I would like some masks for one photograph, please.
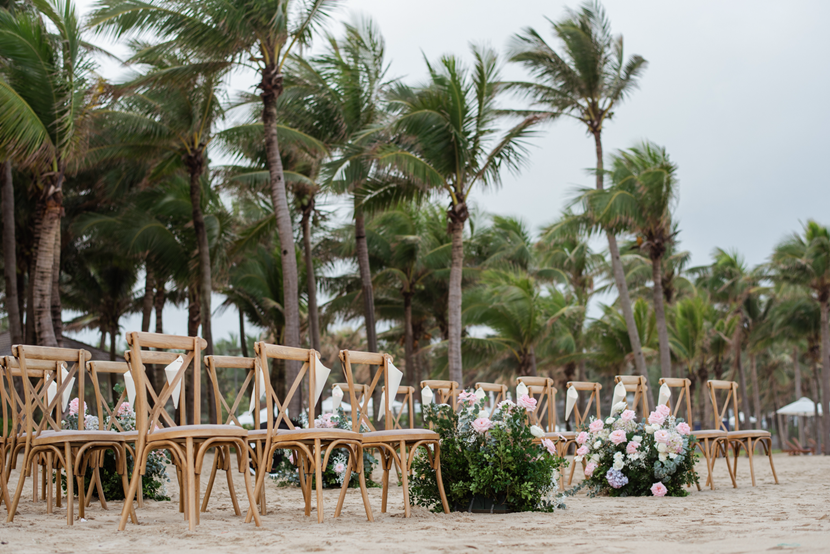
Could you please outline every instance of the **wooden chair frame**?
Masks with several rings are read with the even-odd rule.
[[[560,434],[556,432],[556,393],[558,392],[554,385],[554,379],[543,377],[521,376],[517,378],[517,382],[525,384],[530,395],[537,400],[537,406],[535,411],[531,415],[531,419],[534,424],[539,424],[546,432],[546,438],[556,441],[560,440]]]
[[[617,375],[615,378],[615,384],[622,382],[627,393],[634,392],[634,397],[633,404],[629,408],[636,412],[639,406],[641,420],[646,421],[649,415],[648,401],[646,395],[648,391],[647,379],[643,376],[627,375]]]
[[[14,420],[9,418],[14,413],[14,409],[11,403],[11,396],[7,389],[7,382],[5,361],[0,369],[0,403],[2,406],[2,423],[3,427],[0,431],[0,490],[0,499],[7,511],[11,508],[11,503],[8,491],[8,482],[6,456],[9,452],[9,448],[13,448],[13,444],[12,437],[16,437],[14,430]],[[13,383],[9,383],[13,388]]]
[[[492,418],[499,403],[507,399],[508,385],[482,382],[478,382],[474,384],[476,390],[482,390],[486,393],[495,393],[490,408],[490,417]]]
[[[130,348],[126,355],[136,389],[136,421],[137,431],[135,467],[132,477],[119,524],[119,531],[126,528],[128,512],[132,507],[141,476],[146,473],[147,457],[152,450],[169,450],[180,473],[180,510],[184,512],[190,530],[194,532],[199,522],[198,498],[200,490],[199,482],[204,457],[210,448],[233,447],[237,455],[238,469],[243,475],[251,511],[258,527],[261,523],[250,481],[247,441],[247,431],[240,427],[225,425],[200,425],[200,390],[201,352],[207,345],[203,338],[132,332],[127,334],[127,343]],[[170,384],[166,378],[158,395],[146,375],[144,364],[169,364],[181,355],[184,361]],[[186,425],[186,382],[184,378],[189,368],[193,371],[194,401],[194,424]],[[179,407],[180,411],[179,424],[167,413],[166,406],[177,384],[181,384]],[[152,406],[148,401],[148,393],[153,399]],[[182,350],[183,354],[165,350]],[[151,351],[143,348],[154,348],[159,350]]]
[[[756,486],[753,461],[755,451],[758,445],[762,445],[769,460],[772,473],[776,484],[779,484],[773,461],[772,454],[771,434],[767,431],[759,430],[740,431],[740,420],[738,408],[738,385],[735,381],[707,380],[715,419],[722,430],[727,432],[727,439],[733,452],[733,464],[731,473],[733,480],[733,485],[736,486],[737,470],[737,463],[741,448],[745,449],[748,455],[752,484]],[[730,403],[735,417],[734,431],[729,431],[724,421],[724,417],[728,412]],[[728,391],[721,410],[718,410],[718,403],[716,391],[724,391]],[[749,418],[749,414],[745,415]]]
[[[76,480],[78,487],[78,518],[85,517],[86,497],[84,490],[84,476],[90,461],[109,449],[115,454],[117,471],[121,475],[125,493],[127,489],[127,474],[126,453],[124,437],[115,432],[103,430],[89,431],[84,428],[85,413],[84,408],[85,377],[88,370],[86,363],[90,355],[87,351],[65,348],[16,345],[11,348],[19,369],[24,392],[25,412],[23,419],[18,422],[25,431],[24,460],[17,489],[7,516],[7,522],[13,522],[25,482],[38,458],[45,457],[47,482],[46,500],[48,514],[53,512],[52,477],[53,469],[63,468],[66,474],[67,522],[70,526],[74,524],[74,489]],[[79,404],[78,428],[73,430],[63,430],[60,423],[62,414],[60,404],[63,394],[68,388],[74,376],[77,381]],[[29,366],[36,371],[43,371],[42,387],[35,389],[29,378]],[[52,399],[48,400],[48,389],[52,382],[56,382],[56,391]],[[72,364],[64,378],[61,370],[63,363]],[[130,509],[125,514],[135,519],[135,511]],[[13,365],[14,361],[6,359],[7,367]],[[35,425],[38,410],[40,414],[40,421]],[[102,413],[98,412],[99,423],[103,421]]]
[[[596,418],[601,420],[600,392],[602,388],[602,384],[591,382],[570,381],[566,383],[566,390],[572,387],[578,391],[590,391],[589,397],[581,412],[578,404],[573,407],[574,424],[577,431],[567,433],[563,433],[564,440],[560,441],[561,445],[561,455],[566,456],[568,451],[571,446],[576,447],[576,439],[579,427],[583,425],[588,418],[592,406],[594,406]],[[570,470],[568,480],[568,486],[571,486],[576,464],[572,461],[570,465]]]
[[[457,409],[457,398],[460,391],[461,390],[458,383],[454,381],[438,380],[424,380],[419,384],[422,389],[428,385],[435,395],[434,402],[438,404],[450,404],[454,410]]]
[[[340,517],[352,471],[358,472],[361,492],[367,519],[374,522],[366,487],[363,463],[363,449],[360,433],[339,429],[315,428],[315,407],[312,401],[308,402],[309,429],[296,429],[288,416],[287,409],[298,390],[309,392],[304,398],[311,399],[316,388],[316,367],[319,362],[319,353],[313,350],[256,342],[255,351],[260,360],[268,393],[266,399],[268,413],[272,413],[272,403],[278,408],[277,420],[268,419],[266,445],[263,451],[264,460],[269,460],[277,449],[292,449],[298,453],[301,487],[305,501],[305,516],[311,516],[311,485],[315,483],[318,523],[323,523],[324,515],[322,473],[333,451],[339,447],[349,451],[349,460],[334,517]],[[268,376],[268,359],[292,360],[304,363],[282,403],[273,391]],[[264,485],[265,472],[261,467],[257,473],[255,493],[258,497]],[[356,406],[352,403],[352,420],[358,425],[355,412]],[[277,429],[281,422],[285,422],[289,430]],[[250,508],[246,521],[250,520],[253,509]],[[307,377],[308,389],[302,386]],[[352,383],[348,375],[347,380]]]
[[[408,429],[415,429],[414,412],[414,396],[415,388],[410,386],[404,386],[399,386],[394,401],[400,394],[404,396],[402,403],[407,409],[409,424]],[[400,420],[404,411],[402,406],[401,410],[396,413],[392,409],[393,427],[395,429],[403,429]],[[382,386],[382,392],[386,393],[386,388]]]
[[[383,471],[382,513],[386,513],[389,484],[389,473],[393,463],[400,472],[402,484],[405,517],[411,517],[411,507],[409,493],[409,478],[412,472],[412,465],[418,448],[422,448],[435,472],[439,493],[445,513],[449,513],[449,507],[444,490],[440,466],[440,437],[435,431],[415,428],[403,429],[396,425],[391,408],[393,395],[385,394],[385,419],[385,430],[377,432],[368,416],[368,402],[382,378],[384,392],[389,390],[389,365],[393,358],[388,354],[342,350],[339,355],[349,384],[354,383],[352,367],[352,363],[378,367],[371,381],[364,389],[363,402],[360,411],[360,420],[353,419],[353,430],[359,433],[361,421],[371,430],[361,435],[364,448],[376,449],[379,453]],[[354,394],[354,389],[350,387],[350,403],[355,407],[357,400]],[[411,402],[412,387],[409,387],[408,396]]]

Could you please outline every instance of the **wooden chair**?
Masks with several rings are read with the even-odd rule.
[[[404,412],[404,408],[406,408],[408,416],[408,429],[415,429],[414,406],[414,396],[415,388],[410,386],[399,386],[396,394],[395,399],[403,395],[402,406],[400,410],[396,412],[391,410],[393,421],[393,429],[403,429],[400,420]],[[382,387],[382,392],[386,393],[386,388]]]
[[[450,404],[454,410],[457,409],[457,397],[460,391],[458,383],[454,381],[436,380],[425,380],[420,383],[421,388],[429,386],[435,396],[434,403],[439,404]]]
[[[83,519],[85,511],[84,477],[87,465],[93,456],[109,449],[115,454],[117,470],[122,477],[122,485],[127,492],[127,472],[125,438],[115,431],[85,429],[85,417],[84,402],[86,363],[90,355],[84,350],[50,347],[14,345],[11,350],[19,367],[24,394],[25,413],[20,423],[25,430],[24,460],[20,473],[20,479],[7,518],[8,523],[13,521],[26,479],[37,457],[46,456],[47,495],[47,513],[53,513],[52,470],[62,466],[66,474],[67,524],[74,525],[74,486],[77,479],[79,497],[78,516]],[[77,382],[79,404],[77,429],[63,430],[61,424],[63,412],[61,405],[63,394],[71,389],[73,377]],[[41,389],[36,390],[29,378],[29,365],[35,370],[51,366],[51,371],[44,370],[46,376]],[[62,375],[62,366],[71,364],[66,377]],[[135,517],[134,510],[126,510],[125,515]],[[103,421],[103,413],[97,412],[99,422]],[[48,392],[53,382],[56,386],[53,393]]]
[[[623,383],[627,393],[634,392],[634,399],[632,405],[628,408],[636,412],[639,406],[642,420],[646,421],[649,414],[648,403],[646,395],[648,391],[647,381],[645,377],[641,376],[625,375],[616,375],[614,384]]]
[[[771,435],[768,431],[760,430],[754,430],[740,431],[738,404],[738,384],[733,381],[710,380],[706,382],[710,392],[715,419],[722,430],[727,432],[727,440],[733,452],[733,465],[731,473],[733,478],[733,486],[736,486],[737,468],[737,463],[741,448],[746,449],[749,461],[752,485],[756,485],[753,460],[755,450],[760,443],[762,445],[769,459],[771,469],[776,485],[778,481],[773,462],[772,454]],[[733,431],[729,431],[727,424],[724,420],[731,403],[735,421]],[[726,391],[722,409],[718,411],[718,404],[717,391]]]
[[[386,512],[389,483],[389,472],[393,462],[399,470],[402,482],[405,518],[411,516],[408,479],[412,472],[412,465],[417,449],[423,448],[435,472],[440,496],[445,514],[450,512],[444,489],[440,468],[440,438],[437,432],[431,430],[410,428],[406,429],[395,428],[391,407],[391,399],[394,395],[385,395],[385,406],[380,407],[385,411],[385,430],[376,431],[368,415],[368,400],[379,383],[383,383],[384,390],[389,390],[389,368],[392,358],[387,354],[342,350],[340,356],[348,382],[353,383],[352,363],[377,367],[371,382],[365,391],[363,404],[360,410],[360,417],[353,419],[353,430],[358,433],[362,421],[371,431],[362,433],[362,443],[365,448],[377,449],[380,453],[383,472],[382,514]],[[352,395],[350,401],[354,407],[357,401],[356,397]],[[453,388],[450,384],[448,391]],[[432,446],[433,452],[428,447]]]
[[[239,471],[243,474],[249,501],[257,527],[261,524],[250,481],[248,467],[247,431],[239,426],[208,424],[200,424],[200,396],[201,352],[206,346],[204,339],[151,333],[133,332],[127,334],[127,342],[130,349],[126,354],[136,391],[136,424],[137,430],[135,466],[119,524],[119,530],[126,529],[127,517],[137,492],[141,476],[146,472],[147,455],[156,450],[168,450],[182,475],[180,481],[181,498],[187,500],[179,504],[193,532],[199,522],[199,482],[204,456],[212,448],[231,447],[235,449]],[[145,364],[171,364],[181,356],[183,361],[172,379],[165,379],[161,391],[155,391],[145,372]],[[193,424],[186,424],[187,407],[185,375],[188,370],[193,372]],[[181,385],[179,395],[179,423],[168,413],[166,407],[178,385]],[[165,350],[176,350],[184,353],[172,352]],[[145,348],[156,348],[152,352]]]
[[[555,399],[557,390],[554,386],[554,379],[543,377],[522,376],[517,378],[517,382],[522,383],[528,388],[528,394],[537,400],[537,406],[535,411],[531,415],[531,419],[534,424],[538,425],[544,429],[546,433],[545,437],[555,441],[561,440],[562,435],[556,431],[556,403]]]
[[[8,483],[6,457],[10,447],[13,447],[12,437],[16,435],[11,431],[14,429],[12,417],[13,409],[7,383],[5,364],[0,369],[0,403],[2,406],[2,429],[0,429],[0,490],[0,501],[5,506],[7,511],[10,509],[11,503],[8,493]]]
[[[323,472],[333,451],[337,449],[346,449],[350,455],[340,495],[335,511],[335,517],[339,517],[342,508],[352,471],[358,472],[360,487],[367,519],[373,522],[373,517],[366,487],[363,463],[363,448],[359,431],[315,427],[315,401],[311,401],[317,390],[317,371],[320,354],[313,350],[256,342],[255,349],[265,375],[266,386],[269,390],[266,399],[267,413],[272,413],[274,403],[279,411],[276,422],[268,419],[268,438],[264,452],[266,460],[270,459],[276,449],[292,449],[298,452],[300,471],[309,474],[301,483],[305,500],[305,516],[311,516],[311,487],[313,482],[316,487],[316,495],[318,524],[324,521],[323,497]],[[304,362],[285,398],[281,403],[272,390],[268,376],[268,359],[291,360]],[[308,415],[309,429],[296,429],[289,418],[287,410],[293,397],[299,391],[302,398],[308,399]],[[264,482],[265,472],[260,469],[257,473],[256,495],[260,493]],[[352,421],[359,425],[355,404],[352,402]],[[280,422],[284,422],[290,429],[279,429]],[[347,374],[347,381],[351,382],[351,378]],[[249,510],[248,521],[253,510]]]
[[[590,392],[589,396],[581,412],[577,403],[573,408],[574,426],[577,431],[565,432],[561,433],[564,439],[560,441],[561,446],[560,455],[566,456],[572,446],[575,450],[577,446],[576,440],[580,428],[587,423],[592,406],[594,406],[596,419],[601,419],[600,392],[603,386],[598,383],[589,382],[569,381],[566,385],[567,390],[571,388],[579,392]],[[568,486],[571,485],[576,464],[572,462],[570,465],[570,469],[568,481]]]
[[[508,387],[502,384],[479,382],[475,384],[475,389],[482,390],[486,393],[490,393],[490,417],[492,417],[499,403],[506,400]]]

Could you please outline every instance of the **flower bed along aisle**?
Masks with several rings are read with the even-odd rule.
[[[535,408],[535,400],[526,396],[519,399],[520,406],[510,401],[501,402],[490,419],[488,411],[483,411],[484,401],[474,393],[465,391],[459,395],[457,412],[448,405],[427,404],[424,408],[424,418],[441,436],[441,472],[445,491],[451,508],[456,511],[498,512],[517,511],[550,511],[564,507],[564,494],[557,494],[558,473],[568,464],[557,453],[554,443],[548,439],[534,445],[528,413]],[[413,503],[439,512],[441,507],[435,474],[423,452],[419,451],[413,463],[413,477],[410,482],[410,494]]]
[[[650,415],[647,423],[637,423],[635,413],[625,408],[624,402],[613,407],[612,416],[604,420],[592,419],[589,424],[577,437],[578,449],[573,463],[586,461],[584,486],[588,487],[592,495],[601,494],[612,496],[687,496],[686,486],[698,483],[698,476],[694,470],[696,438],[692,435],[688,424],[672,416],[667,406],[661,404]]]

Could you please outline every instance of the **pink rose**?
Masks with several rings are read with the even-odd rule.
[[[589,437],[587,433],[583,431],[579,433],[576,439],[577,444],[582,445],[586,443]]]
[[[69,406],[69,415],[77,415],[79,412],[79,399],[76,397],[70,401]],[[87,411],[87,405],[84,401],[84,415]]]
[[[586,467],[584,471],[586,477],[590,478],[593,474],[596,468],[597,468],[597,464],[591,462],[586,465]]]
[[[517,404],[521,407],[526,409],[528,411],[535,411],[537,404],[537,400],[529,395],[522,395],[518,400]]]
[[[667,444],[670,439],[670,434],[667,430],[661,429],[654,432],[654,438],[656,442],[661,443]]]
[[[640,445],[640,443],[633,441],[627,443],[626,449],[626,453],[629,454],[633,454],[637,452]]]
[[[677,432],[682,435],[689,435],[691,432],[690,426],[686,423],[684,422],[680,422],[676,427]]]
[[[576,454],[580,456],[585,456],[589,451],[589,449],[587,445],[582,445],[576,450]]]
[[[474,392],[463,391],[459,394],[458,399],[459,403],[464,404],[473,405],[476,403],[477,399]]]
[[[616,430],[611,433],[609,438],[616,446],[626,441],[626,435],[625,431],[621,430]]]
[[[659,414],[665,418],[668,417],[671,413],[670,409],[667,405],[663,404],[661,404],[657,406],[655,411]]]
[[[475,431],[482,434],[492,428],[493,424],[491,420],[488,417],[478,418],[471,423]]]
[[[635,412],[631,410],[624,410],[621,415],[620,418],[622,421],[627,422],[633,421],[636,416]]]
[[[658,412],[656,411],[650,413],[648,420],[649,424],[653,425],[657,424],[658,425],[662,425],[665,421],[665,417]]]
[[[662,497],[666,495],[668,491],[664,484],[662,482],[658,482],[653,484],[650,490],[655,497]]]
[[[601,431],[603,429],[604,425],[602,420],[596,420],[592,421],[589,425],[589,430],[593,433],[597,433]]]
[[[551,440],[546,438],[547,439],[542,439],[541,443],[543,447],[547,449],[548,453],[552,455],[556,455],[557,451],[555,443]]]

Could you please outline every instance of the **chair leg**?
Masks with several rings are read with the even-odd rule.
[[[408,485],[408,466],[407,462],[408,458],[407,453],[406,442],[402,439],[400,442],[401,478],[403,491],[405,518],[411,518],[411,510]]]
[[[72,458],[71,447],[68,441],[64,445],[64,456],[67,490],[66,494],[67,498],[67,525],[72,526],[74,523],[74,485],[73,481],[74,475],[74,461]],[[83,496],[83,488],[81,488],[81,496]],[[82,505],[83,501],[81,499],[80,504]]]
[[[241,512],[235,490],[230,462],[230,448],[226,446],[223,449],[224,469],[227,477],[229,493],[230,494],[235,516],[241,516]],[[245,466],[247,473],[247,460]]]
[[[346,466],[345,472],[334,515],[335,518],[340,517],[341,512],[347,490],[350,482],[352,470],[351,468],[352,464],[356,463],[354,450],[350,448],[350,458],[349,462]]]
[[[26,453],[23,464],[21,465],[19,481],[17,486],[12,504],[8,511],[7,518],[7,523],[13,522],[16,512],[25,484],[26,475],[27,471],[25,470],[30,466],[27,464],[28,460],[26,458],[29,453]]]
[[[142,464],[143,456],[146,456],[146,447],[144,451],[138,451],[136,444],[136,449],[134,461],[133,475],[129,482],[129,488],[126,493],[118,530],[122,531],[126,529],[127,518],[131,516],[135,517],[134,513],[134,509],[132,504],[137,492],[140,479],[140,468]],[[122,479],[122,487],[126,478],[126,471]]]
[[[194,451],[194,442],[191,436],[186,439],[186,485],[187,503],[186,512],[188,516],[189,530],[195,532],[198,519],[196,500],[196,481]]]
[[[48,475],[47,492],[47,514],[53,514],[53,478],[52,480],[53,472],[53,456],[51,452],[47,454],[46,459],[47,466],[46,467],[46,471]]]
[[[774,466],[772,454],[771,439],[767,440],[769,441],[764,441],[764,445],[766,450],[766,453],[769,459],[770,465],[774,478],[775,484],[779,484],[776,472]]]
[[[253,517],[256,527],[261,527],[261,517],[257,510],[257,506],[256,497],[252,486],[250,480],[248,451],[244,444],[240,443],[237,447],[243,455],[243,462],[242,466],[243,472],[243,478],[249,503],[249,510]],[[228,472],[229,484],[232,478],[230,472]],[[237,505],[237,516],[242,514],[238,511],[238,506]],[[232,492],[232,497],[235,498],[235,493]]]
[[[386,513],[387,509],[389,482],[389,472],[393,463],[392,456],[381,447],[381,460],[383,472],[382,481],[382,504],[381,513]]]
[[[749,463],[751,478],[752,486],[755,487],[756,485],[756,481],[754,473],[754,452],[757,442],[753,442],[752,437],[747,440],[747,452]]]
[[[362,445],[357,445],[356,447],[358,463],[357,464],[357,469],[359,477],[359,484],[366,514],[369,522],[373,522],[374,521],[370,503],[369,502],[365,478],[365,471],[363,459],[363,449]]]
[[[211,472],[202,502],[201,509],[202,513],[206,511],[214,483],[221,456],[221,449],[216,447],[214,459],[212,465]]]
[[[314,442],[314,451],[313,449],[314,460],[312,461],[315,472],[315,483],[317,502],[317,507],[318,523],[323,523],[324,518],[323,507],[322,459],[321,456],[321,443],[320,439],[315,439]]]
[[[434,467],[436,474],[436,479],[442,504],[445,513],[449,515],[450,511],[443,484],[440,461],[440,444],[436,442],[434,448]]]

